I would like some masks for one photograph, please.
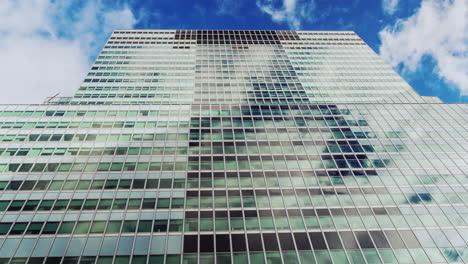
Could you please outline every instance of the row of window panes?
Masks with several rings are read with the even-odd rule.
[[[114,87],[106,86],[96,86],[98,87],[92,86],[83,86],[79,88],[79,91],[133,91],[165,91],[163,90],[172,91],[183,91],[187,90],[191,91],[195,88],[191,87],[182,87],[160,86],[112,86]],[[177,113],[177,110],[173,110],[176,111]]]
[[[173,65],[171,66],[178,65],[188,65],[193,66],[195,62],[188,60],[180,60],[176,61],[172,60],[162,61],[164,60],[148,61],[150,60],[144,61],[128,61],[130,60],[122,61],[103,61],[97,60],[96,62],[95,60],[95,65],[101,65],[99,64],[109,65],[107,64],[116,65],[114,64],[123,65],[128,65],[132,64],[137,65]]]
[[[341,169],[350,168],[356,169],[365,168],[385,168],[387,167],[394,168],[398,165],[393,161],[389,159],[377,159],[373,160],[365,159],[357,159],[315,160],[311,159],[307,160],[301,160],[291,157],[295,160],[284,160],[282,156],[280,159],[274,159],[256,160],[252,157],[250,161],[245,157],[239,157],[236,162],[235,157],[231,157],[224,157],[227,162],[219,161],[189,161],[187,167],[189,171],[212,171],[225,171],[264,170],[289,170],[294,171],[299,170],[322,169],[332,169],[337,168]],[[16,172],[14,166],[12,169],[8,168],[6,172]],[[142,169],[136,171],[146,171],[145,167]],[[165,164],[162,166],[171,166]],[[0,164],[0,172],[1,168],[2,164]],[[83,165],[75,165],[79,167]],[[21,169],[17,171],[21,173]]]
[[[374,216],[309,216],[273,217],[243,217],[191,219],[177,219],[144,220],[106,221],[97,220],[93,221],[35,222],[0,222],[0,235],[71,234],[121,233],[148,232],[208,232],[239,231],[262,230],[266,231],[285,230],[350,229],[362,229],[366,228],[373,229],[387,228],[428,227],[451,227],[451,223],[443,219],[450,216],[434,215],[424,215],[431,220],[424,219],[420,220],[416,217],[406,216],[389,216],[378,215]],[[463,245],[463,235],[467,232],[464,228],[461,235],[456,235],[458,242],[455,246]],[[453,231],[450,239],[456,241]],[[466,222],[457,223],[463,226]],[[418,229],[417,233],[424,232]]]
[[[155,61],[168,60],[185,61],[190,62],[195,65],[195,64],[199,65],[206,64],[209,62],[223,65],[223,58],[228,58],[234,62],[241,64],[245,62],[263,64],[270,64],[276,62],[281,62],[284,64],[292,64],[288,59],[303,61],[322,61],[327,63],[329,62],[338,61],[342,64],[348,62],[366,62],[371,63],[375,62],[380,63],[382,58],[371,55],[367,56],[362,54],[344,56],[340,54],[333,54],[333,56],[320,56],[316,55],[310,56],[297,56],[275,55],[273,59],[271,58],[272,52],[268,53],[248,54],[243,55],[234,53],[233,56],[216,56],[212,53],[205,53],[212,56],[204,56],[200,55],[196,57],[201,59],[195,63],[193,53],[179,53],[176,55],[170,56],[166,53],[162,53],[162,55],[148,56],[131,55],[123,56],[116,55],[112,56],[106,56],[102,55],[98,56],[97,60],[117,60],[121,61],[132,60],[150,60]],[[293,63],[298,61],[294,61]]]
[[[274,122],[262,121],[258,121],[244,121],[246,122],[236,121],[231,126],[230,121],[214,122],[214,125],[226,123],[226,127],[243,127],[252,128],[256,127],[261,128],[273,128],[266,133],[239,129],[216,130],[198,133],[198,131],[194,131],[190,133],[190,140],[218,141],[221,140],[261,140],[267,138],[271,138],[271,140],[305,140],[316,139],[320,140],[335,139],[344,139],[367,138],[371,139],[378,138],[386,139],[397,138],[408,138],[408,133],[401,131],[396,132],[392,131],[360,132],[353,132],[345,127],[341,133],[340,129],[332,129],[333,133],[328,131],[330,130],[322,129],[319,134],[315,126],[308,130],[311,131],[303,130],[301,133],[293,132],[274,131]],[[195,120],[191,122],[191,128],[211,128],[211,120],[205,120],[201,121]],[[301,121],[284,121],[281,127],[296,127],[296,123],[302,123]],[[422,138],[433,138],[431,135],[427,134]],[[434,138],[435,136],[442,137],[437,134],[433,134]],[[307,129],[308,125],[304,124],[304,128]],[[312,144],[306,143],[304,145],[310,145]],[[286,122],[290,124],[285,125]],[[271,126],[268,125],[269,122]]]
[[[183,232],[183,220],[177,219],[172,219],[170,220],[148,220],[104,221],[82,221],[76,222],[72,221],[56,222],[30,222],[0,223],[0,235],[34,235],[45,234],[49,235],[58,234],[100,234],[104,233],[108,234],[112,233],[159,232]]]
[[[113,179],[101,180],[96,179],[92,180],[44,180],[34,181],[30,180],[22,181],[0,181],[0,190],[10,191],[15,190],[25,191],[26,190],[32,190],[36,191],[43,190],[51,190],[49,191],[58,190],[103,190],[122,189],[169,189],[173,188],[178,189],[185,187],[185,179],[129,179],[111,180]]]
[[[161,83],[192,83],[195,81],[192,79],[163,79],[157,78],[151,79],[153,78],[143,79],[108,79],[102,78],[100,79],[85,79],[84,82],[94,83],[101,82],[101,83],[105,82],[114,83],[114,82],[119,83],[123,83],[121,82],[128,83],[146,83],[150,82]]]
[[[91,199],[53,200],[22,200],[0,201],[0,211],[51,211],[49,210],[58,211],[62,211],[66,210],[70,211],[91,210],[124,210],[126,209],[131,210],[148,209],[153,210],[155,209],[184,208],[184,198],[153,198],[135,199]]]
[[[91,101],[87,99],[80,99],[81,101],[73,101],[69,103],[72,105],[176,105],[187,105],[187,100],[182,101],[168,100],[159,100],[137,101],[132,100],[122,101],[114,101],[116,100],[108,101]],[[306,98],[302,99],[260,99],[249,99],[250,103],[263,104],[274,104],[272,105],[289,103],[292,104],[296,104],[310,103],[310,99]],[[218,104],[227,103],[239,103],[244,101],[243,98],[215,99],[217,100],[203,100],[203,98],[196,98],[192,101],[203,103],[214,103]]]
[[[251,54],[253,58],[267,56],[273,52],[276,54],[275,59],[282,58],[280,57],[286,58],[287,56],[283,55],[284,49],[265,50],[259,49],[254,49],[255,53],[250,52],[243,49],[235,48],[237,49],[217,49],[206,51],[208,50],[197,50],[196,53],[197,57],[205,57],[209,56],[211,58],[234,58],[238,57],[247,58],[247,54]],[[162,47],[160,48],[151,50],[147,49],[143,50],[120,49],[114,50],[103,50],[99,55],[116,54],[132,54],[153,55],[160,54],[167,55],[168,52],[174,52],[174,49],[167,49]],[[348,55],[352,53],[348,50],[340,51],[340,49],[336,50],[318,51],[289,51],[289,49],[295,50],[294,48],[288,47],[287,55],[314,55],[318,56],[325,55],[325,56]],[[374,57],[376,56],[365,50],[353,50],[352,54],[361,54],[362,57]],[[173,56],[181,56],[195,54],[195,51],[186,51],[179,51]],[[183,71],[186,68],[182,68]]]
[[[226,231],[263,230],[294,230],[339,229],[367,229],[396,228],[447,227],[453,227],[453,223],[447,219],[453,215],[420,215],[421,219],[413,215],[406,216],[392,215],[377,215],[375,216],[305,216],[303,218],[299,216],[285,217],[259,217],[234,218],[198,219],[185,219],[184,228],[185,232]],[[456,222],[457,226],[461,226],[466,224],[466,219]],[[452,216],[462,219],[463,217],[456,214]]]
[[[74,98],[168,98],[189,99],[193,97],[193,95],[189,94],[176,94],[170,93],[164,94],[160,93],[156,94],[131,94],[127,93],[117,94],[97,94],[99,93],[93,94],[78,94],[78,93],[74,95]],[[103,80],[105,79],[100,79]]]
[[[184,264],[215,264],[213,263],[238,264],[253,263],[263,264],[267,263],[316,264],[333,263],[337,264],[348,263],[371,263],[379,264],[382,263],[452,263],[458,263],[461,261],[468,261],[465,257],[468,248],[425,248],[424,251],[420,249],[376,249],[315,251],[273,251],[244,253],[240,252],[234,253],[219,253],[184,254],[183,256],[175,254],[165,255],[136,255],[100,256],[64,257],[33,257],[28,260],[27,258],[12,258],[10,263],[10,258],[0,258],[0,264],[55,264],[59,263],[66,264],[162,264],[180,264],[182,258]]]
[[[169,76],[173,77],[178,76],[190,76],[192,77],[196,75],[193,73],[186,73],[180,72],[176,73],[156,72],[90,72],[86,75],[89,76],[138,76]]]
[[[95,148],[7,148],[9,149],[0,148],[0,155],[5,157],[8,156],[87,156],[120,155],[187,155],[187,147],[174,147],[166,146],[164,147],[117,147]]]
[[[143,171],[173,171],[184,171],[187,169],[191,171],[215,171],[273,170],[292,170],[290,171],[317,169],[345,169],[350,168],[354,169],[369,168],[399,168],[397,167],[409,168],[408,163],[402,159],[397,160],[385,159],[358,159],[354,158],[342,159],[324,159],[316,158],[300,159],[295,156],[282,156],[266,157],[260,160],[260,157],[252,157],[242,156],[237,157],[233,156],[226,156],[224,157],[217,157],[218,160],[211,161],[210,157],[203,157],[201,161],[177,162],[116,162],[86,163],[18,163],[0,164],[0,172],[29,172],[33,173],[38,172],[105,172],[110,171],[114,172]],[[411,165],[421,167],[429,161],[419,162],[412,160]]]
[[[123,61],[128,60],[150,60],[155,61],[166,60],[183,61],[190,62],[195,65],[194,57],[195,59],[195,57],[187,53],[188,54],[182,54],[178,55],[176,54],[172,56],[166,56],[171,54],[165,54],[163,55],[165,56],[134,56],[136,55],[130,56],[101,56],[103,55],[98,56],[97,60],[101,60],[108,59]]]
[[[225,128],[234,127],[305,127],[313,128],[318,127],[336,127],[341,126],[345,127],[358,126],[366,126],[369,124],[364,120],[345,120],[339,117],[334,118],[330,117],[296,117],[281,116],[277,117],[248,117],[244,116],[235,118],[237,117],[213,118],[212,119],[205,117],[199,118],[197,121],[196,117],[191,117],[190,127],[227,127]],[[348,133],[352,133],[350,130]],[[284,134],[288,134],[286,131]]]
[[[460,180],[453,176],[446,175],[440,176],[430,176],[426,175],[414,176],[397,176],[390,178],[370,177],[361,176],[356,178],[352,176],[340,177],[336,176],[332,177],[325,176],[317,177],[304,177],[297,176],[293,177],[283,176],[277,177],[274,173],[266,172],[267,178],[259,177],[252,178],[248,177],[229,177],[201,178],[177,179],[173,180],[169,179],[135,179],[131,180],[129,179],[113,180],[100,180],[96,179],[91,182],[91,180],[64,180],[14,181],[4,181],[0,182],[0,188],[7,191],[14,190],[32,190],[36,191],[45,190],[80,190],[123,189],[151,189],[184,188],[184,186],[189,189],[222,188],[262,188],[293,187],[298,188],[302,187],[333,186],[383,186],[381,185],[393,186],[415,184],[423,185],[446,184],[452,184],[457,183],[464,184],[468,183],[468,179]],[[414,196],[411,200],[416,201]]]
[[[141,71],[154,71],[183,72],[192,72],[195,68],[194,66],[186,67],[176,67],[172,66],[160,67],[147,67],[143,66],[137,67],[97,67],[95,66],[90,69],[92,70],[105,70],[126,71],[130,70]]]
[[[93,156],[114,155],[118,156],[123,155],[185,155],[189,152],[189,155],[233,154],[274,154],[278,155],[283,154],[304,154],[308,153],[312,154],[329,153],[355,153],[372,152],[405,152],[407,149],[413,152],[421,152],[416,148],[408,148],[403,145],[386,145],[378,146],[353,144],[349,145],[342,141],[337,145],[334,144],[326,146],[320,145],[314,146],[312,142],[299,145],[281,144],[278,142],[258,142],[259,144],[248,142],[248,145],[240,144],[227,145],[223,146],[215,141],[213,146],[190,146],[187,152],[187,147],[172,147],[168,146],[162,147],[122,147],[114,148],[110,147],[104,148],[25,148],[10,148],[6,149],[0,148],[0,155],[5,157],[12,156]],[[427,145],[427,147],[438,149],[439,145]],[[450,149],[444,148],[445,150],[450,151]]]
[[[353,263],[395,263],[427,263],[430,261],[443,263],[444,262],[459,262],[466,253],[467,248],[444,248],[440,249],[434,248],[425,248],[426,254],[419,249],[377,249],[349,250],[311,251],[277,251],[242,253],[219,253],[183,254],[183,264],[212,264],[216,263],[235,264],[240,264],[251,263],[263,264],[268,263],[315,264],[332,263],[339,264],[352,262]],[[64,257],[33,257],[28,260],[27,258],[12,258],[10,263],[10,258],[0,258],[0,264],[56,264],[60,263],[65,264],[165,264],[180,264],[182,255],[172,254],[170,255],[152,255],[148,256],[136,255],[128,256],[124,255],[112,256],[102,256]]]
[[[188,116],[191,112],[175,109],[171,110],[141,110],[137,111],[133,110],[123,111],[113,111],[111,110],[107,111],[85,110],[64,110],[58,111],[54,110],[42,111],[0,111],[0,117],[41,117],[45,116],[50,117],[59,117],[63,116],[68,117],[76,117],[80,116],[87,117],[95,117],[93,116],[102,117],[110,116],[123,117],[153,116]]]
[[[0,264],[9,264],[7,263],[16,264],[60,264],[58,263],[67,264],[135,264],[180,264],[181,256],[172,254],[173,255],[159,255],[143,256],[139,255],[127,256],[122,256],[120,255],[115,257],[109,256],[98,256],[100,257],[93,256],[73,257],[32,257],[28,260],[27,258],[12,258],[10,263],[10,258],[0,258]],[[239,262],[239,264],[245,263],[247,262]]]
[[[253,208],[257,207],[266,208],[278,208],[339,206],[360,206],[407,205],[411,203],[416,205],[421,203],[414,203],[415,198],[422,200],[420,197],[428,194],[422,193],[418,195],[414,194],[375,195],[370,194],[362,195],[323,195],[309,196],[308,194],[302,195],[290,195],[252,196],[236,196],[222,197],[218,196],[196,197],[189,197],[185,199],[185,207],[188,209],[211,208]],[[0,201],[0,211],[32,211],[37,210],[41,211],[60,210],[112,210],[137,209],[146,209],[163,208],[184,208],[184,198],[173,198],[171,204],[171,199],[167,198],[159,198],[156,204],[156,199],[150,198],[141,199],[137,198],[125,199],[87,199],[59,200],[19,200],[5,201]],[[432,194],[432,201],[425,201],[428,203],[450,204],[451,203],[463,205],[463,200],[454,193],[450,194]],[[450,225],[450,221],[442,215],[438,215],[443,217],[444,225]],[[463,221],[458,218],[452,220],[463,224]],[[413,219],[412,223],[417,225],[418,221]],[[434,219],[423,219],[432,223]],[[461,196],[466,198],[466,194]],[[449,201],[450,197],[453,201]]]
[[[0,172],[29,172],[33,173],[42,172],[105,172],[110,171],[114,172],[143,171],[170,171],[174,170],[179,171],[184,171],[187,169],[191,171],[212,171],[263,170],[292,170],[290,171],[317,169],[351,168],[355,169],[366,168],[397,168],[399,163],[393,160],[387,159],[373,159],[375,160],[361,159],[314,159],[310,158],[305,160],[292,156],[282,157],[284,156],[274,156],[276,159],[266,158],[260,161],[260,157],[251,157],[249,162],[248,157],[241,157],[228,156],[217,158],[221,160],[211,161],[210,157],[206,160],[199,161],[179,162],[116,162],[84,163],[79,162],[73,163],[18,163],[0,164]],[[423,166],[418,163],[414,162],[414,165]],[[406,165],[402,159],[400,164]]]
[[[0,122],[0,129],[11,128],[140,128],[169,127],[189,127],[189,121],[153,121],[145,122],[123,121],[118,121],[116,122]]]
[[[167,134],[159,133],[161,134],[32,134],[4,135],[0,135],[0,141],[6,142],[11,141],[21,142],[52,141],[122,141],[162,141],[167,140],[171,141],[184,140],[188,140],[188,134],[165,133]]]
[[[95,172],[93,171],[103,172],[112,171],[110,172],[127,171],[160,171],[161,169],[165,171],[185,171],[187,167],[187,162],[124,162],[103,162],[101,163],[26,163],[18,164],[20,163],[0,164],[0,172],[29,172],[33,173],[42,172]]]

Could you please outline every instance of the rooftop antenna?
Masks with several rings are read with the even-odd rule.
[[[44,103],[49,103],[49,102],[60,94],[60,92],[54,95],[55,96],[49,97],[49,99]]]

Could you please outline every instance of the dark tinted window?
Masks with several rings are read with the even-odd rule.
[[[276,234],[263,234],[263,238],[265,246],[265,250],[268,251],[277,251],[279,250],[278,243],[277,239]]]
[[[249,246],[249,250],[252,251],[263,251],[262,241],[261,239],[261,235],[259,234],[249,234],[247,235]]]
[[[314,233],[309,233],[310,239],[314,250],[318,250],[327,249],[327,246],[323,237],[322,233],[316,232],[312,232]]]
[[[296,244],[298,250],[310,250],[311,248],[311,244],[310,246],[309,240],[306,233],[294,233],[294,237]]]
[[[390,248],[390,245],[387,240],[383,232],[379,231],[371,231],[369,232],[377,248]]]
[[[341,243],[340,239],[338,235],[338,233],[334,232],[325,232],[324,234],[328,243],[329,248],[332,249],[342,249],[343,247]]]
[[[237,252],[240,251],[246,251],[246,245],[245,236],[242,234],[234,234],[230,237],[232,237],[232,243],[233,251]]]
[[[216,251],[219,252],[230,252],[230,242],[229,235],[216,235]]]
[[[369,235],[366,231],[357,231],[359,232],[355,232],[357,239],[361,248],[374,248],[374,246],[371,239]]]
[[[287,233],[279,233],[278,235],[280,243],[282,250],[295,250],[295,247],[293,239],[291,234]]]
[[[197,253],[198,243],[198,236],[196,235],[185,235],[184,238],[184,253]]]
[[[200,252],[214,252],[214,239],[213,235],[200,235]]]

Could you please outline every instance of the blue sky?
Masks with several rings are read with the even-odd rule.
[[[0,56],[3,60],[0,71],[4,91],[8,90],[8,96],[0,97],[0,103],[41,103],[45,97],[60,92],[62,96],[71,95],[78,87],[87,71],[112,31],[124,28],[149,29],[263,29],[282,30],[286,29],[315,30],[353,30],[376,52],[382,56],[421,95],[438,96],[445,102],[468,102],[468,0],[211,0],[182,0],[160,1],[125,0],[5,0],[0,5]]]

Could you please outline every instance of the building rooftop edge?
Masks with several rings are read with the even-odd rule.
[[[222,31],[286,31],[307,32],[350,32],[355,33],[354,31],[350,30],[292,30],[266,29],[193,29],[181,28],[179,29],[114,29],[114,33],[116,31],[166,31],[187,30],[200,30],[207,31],[211,30]]]

